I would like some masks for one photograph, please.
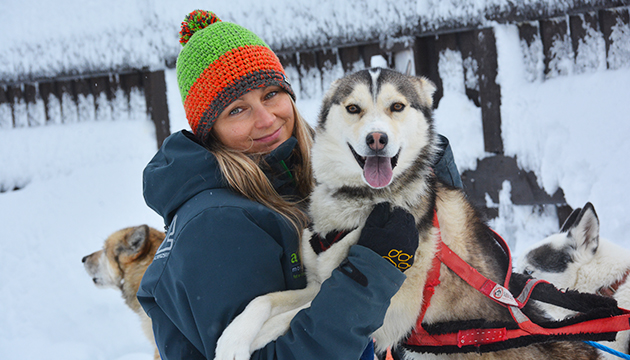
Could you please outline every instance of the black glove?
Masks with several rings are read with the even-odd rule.
[[[390,203],[384,202],[376,205],[367,219],[364,227],[361,232],[358,244],[367,247],[391,262],[395,266],[403,272],[413,265],[414,255],[418,246],[419,238],[419,233],[413,216],[403,208],[396,207],[390,212]]]

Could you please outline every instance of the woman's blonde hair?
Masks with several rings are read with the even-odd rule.
[[[304,210],[308,197],[313,187],[313,181],[310,152],[313,140],[314,131],[299,113],[295,104],[291,98],[295,122],[292,135],[298,140],[292,155],[295,159],[293,172],[292,172],[300,199],[291,199],[285,198],[278,194],[261,168],[265,166],[263,156],[247,154],[239,150],[229,149],[220,142],[212,132],[206,146],[216,157],[224,178],[232,189],[249,199],[257,202],[270,208],[284,216],[293,225],[299,236],[308,223],[308,218]]]

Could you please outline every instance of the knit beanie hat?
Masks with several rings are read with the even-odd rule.
[[[178,83],[187,119],[194,134],[205,143],[211,129],[217,118],[227,106],[246,93],[255,89],[274,85],[283,88],[295,101],[295,96],[287,79],[283,68],[278,58],[265,42],[252,32],[236,24],[221,21],[214,13],[197,9],[188,15],[182,23],[180,34],[180,43],[184,46],[178,56],[176,66]]]

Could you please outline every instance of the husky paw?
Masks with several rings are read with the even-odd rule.
[[[249,360],[251,355],[250,346],[265,322],[271,316],[271,305],[267,298],[263,296],[253,300],[240,315],[236,317],[228,327],[223,332],[217,343],[217,347],[215,353],[215,360]]]

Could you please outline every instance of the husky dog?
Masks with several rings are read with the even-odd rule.
[[[593,205],[589,202],[582,209],[578,208],[574,210],[564,223],[559,233],[554,234],[535,244],[519,258],[516,270],[537,278],[549,281],[559,288],[575,290],[613,297],[622,308],[630,308],[630,284],[627,280],[630,273],[630,251],[615,244],[610,241],[599,236],[599,221]],[[603,342],[603,344],[623,353],[629,353],[630,331],[618,332],[615,342]],[[563,318],[574,314],[564,309],[549,305],[548,312],[556,318]]]
[[[143,330],[155,348],[154,353],[154,359],[160,359],[153,335],[151,321],[141,307],[136,296],[140,283],[145,271],[152,261],[157,250],[165,237],[165,233],[145,225],[126,228],[115,232],[106,239],[102,249],[82,258],[86,272],[91,276],[95,285],[99,287],[110,287],[119,289],[127,305],[140,316]]]
[[[507,256],[461,190],[444,185],[437,180],[431,168],[438,149],[432,116],[432,95],[436,87],[426,78],[409,76],[387,69],[374,68],[349,75],[334,82],[324,98],[312,150],[312,162],[316,182],[309,209],[313,223],[312,232],[324,235],[333,232],[350,231],[345,237],[317,256],[308,241],[302,241],[302,256],[307,274],[308,286],[303,290],[272,293],[254,299],[224,332],[218,342],[215,360],[249,359],[252,352],[281,335],[289,328],[289,322],[297,311],[308,306],[323,282],[348,254],[350,246],[356,244],[365,221],[376,204],[386,202],[406,210],[414,216],[420,235],[414,265],[405,271],[406,279],[396,295],[392,298],[382,326],[373,334],[377,352],[382,353],[388,348],[398,347],[414,329],[423,301],[423,291],[437,248],[439,233],[446,245],[485,276],[500,284],[505,280],[509,262]],[[439,322],[455,321],[480,323],[513,320],[509,312],[468,285],[442,264],[440,278],[423,321],[428,327]],[[599,356],[596,350],[580,342],[555,342],[499,351],[485,354],[469,353],[430,355],[415,352],[407,347],[399,349],[407,360],[425,358],[490,359],[595,359]],[[439,221],[439,229],[432,224],[435,212]],[[312,233],[307,230],[302,237],[310,240]]]

